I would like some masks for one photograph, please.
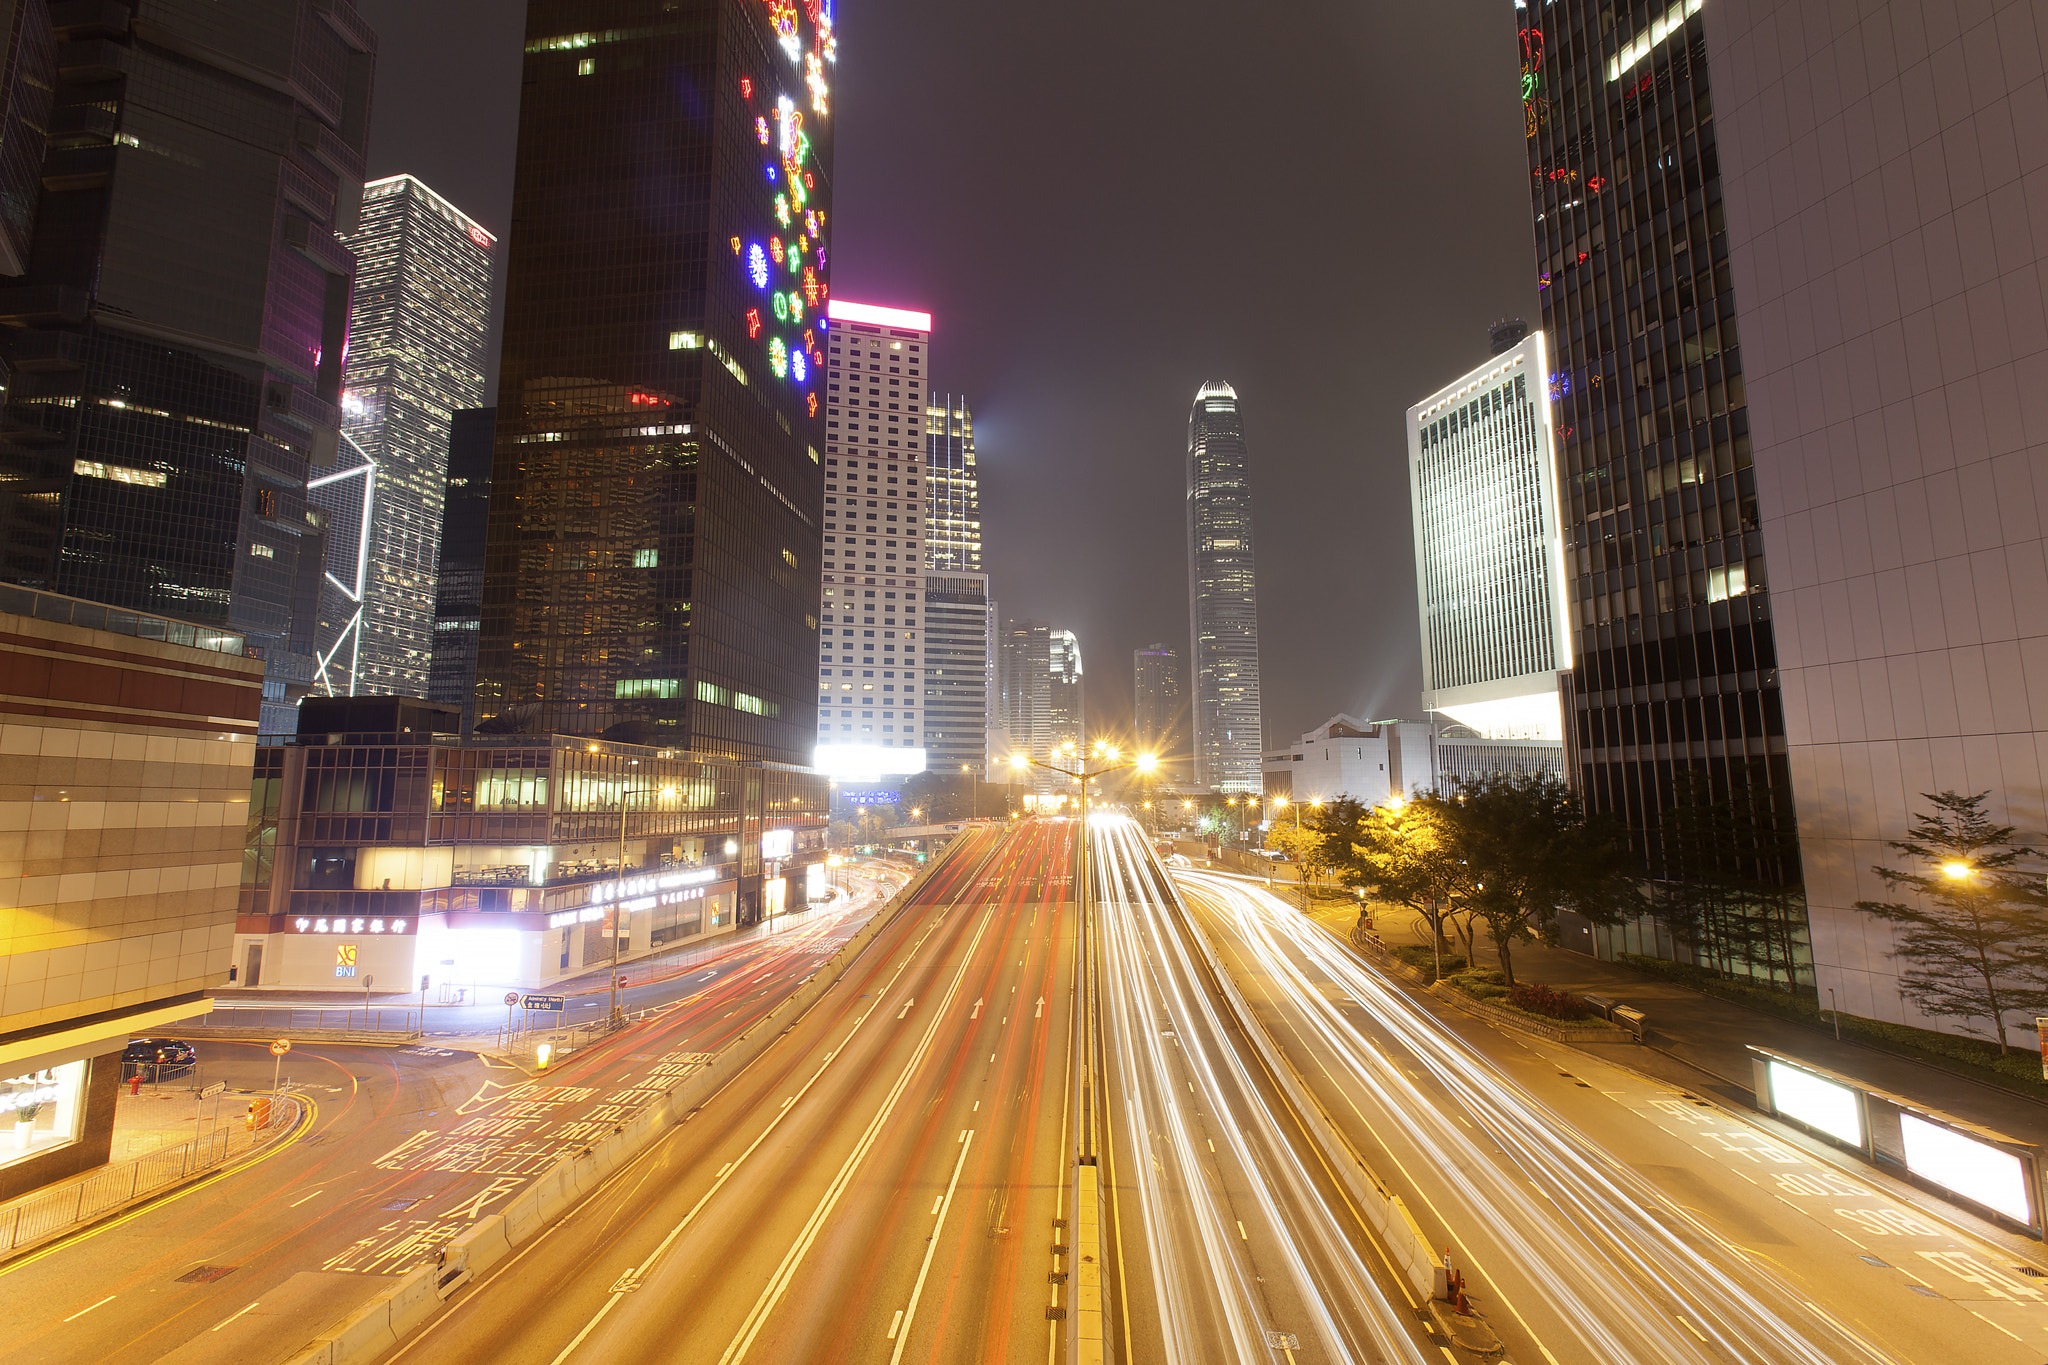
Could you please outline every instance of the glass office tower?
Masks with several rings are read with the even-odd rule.
[[[375,467],[361,477],[342,476],[331,487],[368,493],[369,511],[354,542],[340,535],[330,538],[322,617],[320,690],[331,694],[426,695],[433,648],[434,605],[452,414],[482,403],[493,235],[416,178],[400,174],[365,185],[360,227],[345,239],[358,258],[343,402],[345,454]],[[359,593],[340,588],[360,563]]]
[[[1248,455],[1237,397],[1230,384],[1212,380],[1199,389],[1189,419],[1186,497],[1192,654],[1192,708],[1196,783],[1218,791],[1255,792],[1262,790],[1262,729],[1252,515],[1248,478]]]
[[[932,393],[926,409],[926,455],[927,511],[926,566],[932,573],[982,573],[982,545],[979,480],[971,411],[966,396]]]
[[[312,608],[321,562],[320,514],[306,504],[306,480],[335,463],[354,256],[336,234],[353,231],[360,201],[376,40],[348,0],[218,0],[204,6],[109,2],[49,7],[60,52],[26,273],[0,289],[0,355],[12,372],[0,434],[0,576],[17,583],[244,634],[265,660],[263,727],[287,730],[312,677]]]
[[[1591,808],[1617,816],[1638,833],[1654,876],[1668,871],[1656,831],[1689,773],[1707,777],[1717,795],[1789,816],[1791,787],[1742,363],[1700,0],[1631,9],[1579,0],[1517,10],[1542,320],[1554,351],[1547,383],[1559,447],[1570,666],[1564,696],[1568,760]],[[1799,881],[1797,856],[1765,856],[1746,873],[1787,886]]]
[[[831,86],[837,74],[830,10],[681,0],[653,9],[641,0],[531,0],[527,26],[477,688],[478,729],[586,733],[734,757],[807,764],[814,744],[826,327],[832,198]]]

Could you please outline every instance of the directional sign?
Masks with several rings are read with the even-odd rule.
[[[562,1012],[565,1007],[565,997],[544,995],[528,994],[522,997],[521,1004],[527,1010]]]
[[[290,1051],[292,1045],[290,1040],[286,1038],[279,1038],[270,1045],[270,1051],[275,1055],[281,1057]]]
[[[226,1082],[216,1082],[202,1089],[199,1093],[200,1100],[214,1097],[226,1091]]]

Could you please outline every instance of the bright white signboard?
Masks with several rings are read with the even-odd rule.
[[[1908,1170],[1976,1203],[1997,1210],[2022,1223],[2032,1223],[2025,1164],[2012,1153],[1907,1113],[1901,1113],[1900,1120]]]
[[[1776,1111],[1851,1145],[1866,1146],[1860,1109],[1854,1090],[1773,1059],[1769,1064],[1771,1090]]]

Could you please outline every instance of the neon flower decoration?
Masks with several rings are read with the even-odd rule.
[[[797,322],[801,322],[803,318],[804,305],[801,295],[792,289],[787,295],[790,320]]]
[[[777,379],[786,377],[788,370],[788,350],[780,337],[771,337],[768,345],[770,366]]]
[[[771,164],[765,168],[767,180],[773,183],[777,178],[777,168]]]
[[[798,10],[792,0],[768,0],[771,22],[781,46],[792,61],[797,61],[801,54],[801,41],[798,29]]]
[[[757,288],[765,289],[768,283],[769,271],[767,253],[759,243],[754,243],[748,249],[747,258],[748,274]]]
[[[751,340],[759,337],[763,323],[759,308],[749,310],[746,315],[748,326],[748,335]]]
[[[771,237],[769,245],[769,252],[774,261],[779,264],[784,260],[784,247],[779,237]]]
[[[1584,184],[1589,192],[1598,193],[1602,191],[1607,183],[1606,177],[1588,177]]]
[[[811,106],[813,111],[821,115],[829,113],[828,105],[829,89],[824,78],[823,62],[817,52],[805,56],[805,82],[811,93]]]
[[[774,210],[778,222],[784,226],[788,226],[791,221],[791,215],[788,197],[784,195],[778,195],[775,201]]]
[[[819,285],[815,267],[806,267],[804,271],[803,289],[806,298],[813,307],[817,305],[819,294]],[[806,337],[807,344],[812,343],[813,339],[807,332]]]
[[[817,416],[818,401],[815,392],[810,392],[807,396],[808,415],[813,418]]]
[[[766,117],[756,117],[755,122],[756,136],[761,145],[769,145],[771,138]]]
[[[807,380],[807,364],[805,354],[800,350],[790,351],[790,363],[792,378],[800,384]]]

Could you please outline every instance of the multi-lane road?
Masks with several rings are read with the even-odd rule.
[[[754,1061],[573,1210],[456,1295],[388,1360],[536,1365],[625,1360],[1054,1362],[1075,1358],[1079,1224],[1077,1171],[1099,1172],[1104,1359],[1128,1362],[1311,1361],[1723,1362],[2038,1361],[2048,1340],[2048,1299],[2011,1254],[1700,1098],[1555,1045],[1499,1034],[1394,985],[1295,910],[1239,878],[1164,871],[1135,823],[1111,813],[1092,822],[1083,915],[1078,821],[1045,818],[967,829],[831,986]],[[571,1153],[615,1129],[664,1086],[764,1017],[867,917],[853,909],[740,945],[720,965],[669,985],[681,998],[541,1077],[446,1049],[326,1047],[299,1063],[315,1120],[255,1162],[0,1268],[0,1293],[17,1306],[0,1359],[277,1363]],[[1443,1336],[1369,1234],[1267,1064],[1299,1084],[1459,1270],[1505,1354],[1474,1355]],[[268,1053],[211,1043],[214,1074],[258,1085]],[[1249,1019],[1218,989],[1221,967]]]

